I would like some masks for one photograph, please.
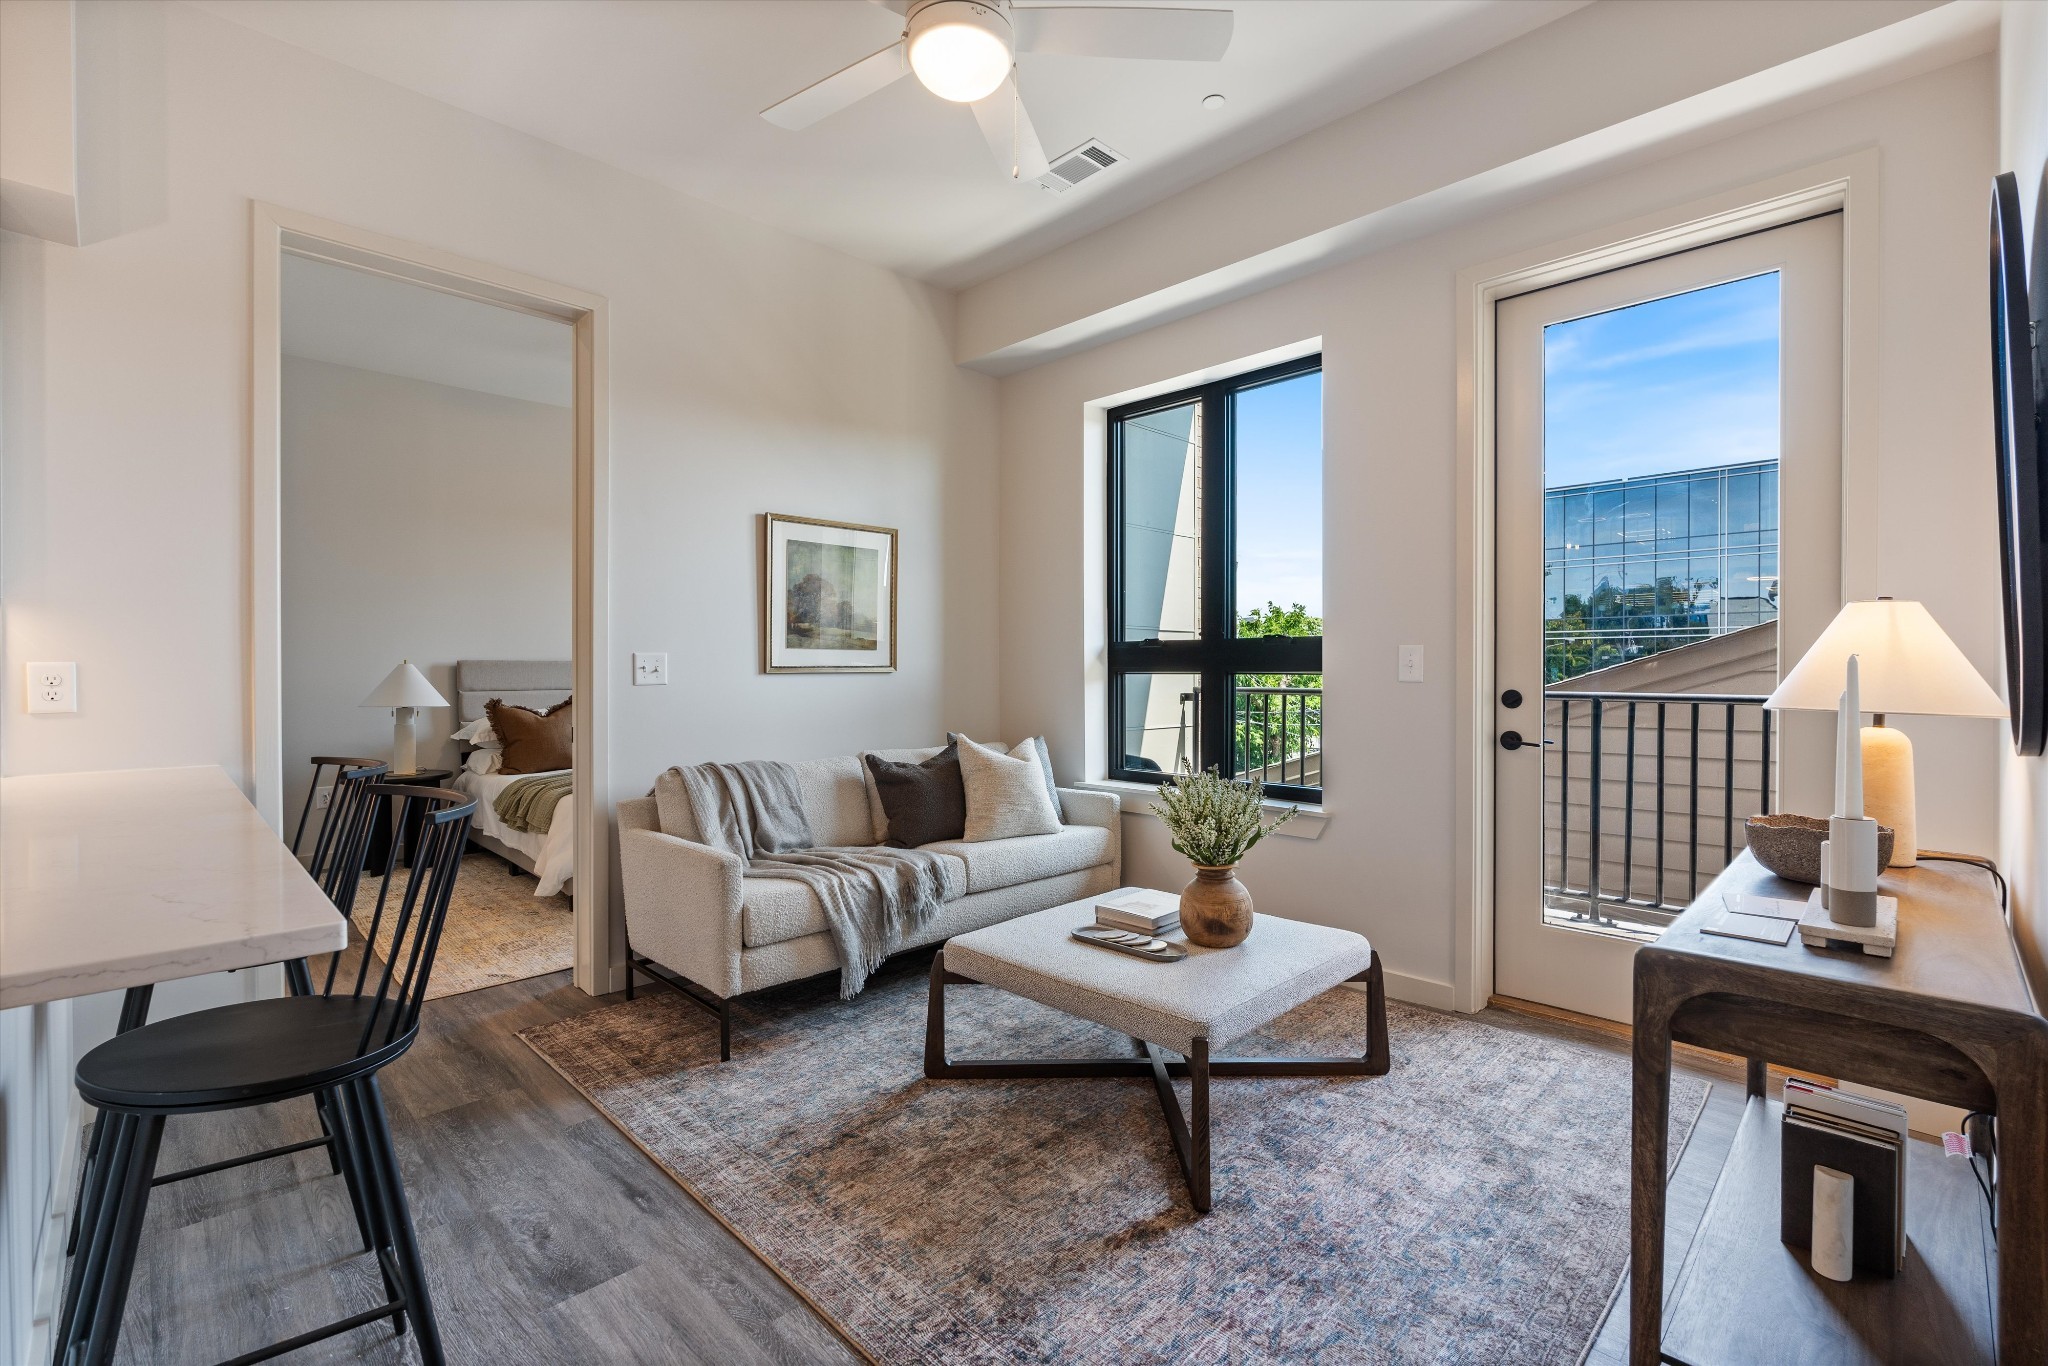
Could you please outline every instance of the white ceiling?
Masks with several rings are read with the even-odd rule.
[[[282,261],[282,348],[283,354],[562,407],[572,405],[574,389],[573,331],[567,324],[346,266],[289,254]]]
[[[867,0],[191,0],[201,8],[360,70],[867,260],[951,287],[972,284],[1572,11],[1587,0],[1235,0],[1231,51],[1220,64],[1023,55],[1018,83],[1047,152],[1055,156],[1093,136],[1131,159],[1129,164],[1060,196],[1008,180],[989,155],[968,109],[943,102],[909,78],[799,133],[760,120],[760,109],[895,40],[903,21]],[[1169,0],[1196,7],[1226,7],[1225,0]],[[1211,92],[1228,97],[1220,111],[1200,103]]]

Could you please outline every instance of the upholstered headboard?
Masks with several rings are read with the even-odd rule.
[[[570,697],[573,681],[572,664],[568,661],[494,660],[457,660],[455,670],[459,724],[464,724],[484,717],[486,703],[494,698],[516,705],[542,711]]]

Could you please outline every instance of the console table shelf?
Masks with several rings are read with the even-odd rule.
[[[2034,1002],[1990,880],[1980,868],[1933,862],[1884,874],[1879,890],[1899,900],[1899,942],[1891,959],[1707,935],[1702,928],[1738,892],[1803,901],[1808,888],[1772,877],[1745,850],[1634,963],[1630,1354],[1633,1366],[1735,1362],[2048,1362],[2048,1026]],[[1778,1243],[1778,1106],[1763,1095],[1767,1064],[1890,1090],[1998,1117],[1998,1232],[1994,1249],[1981,1194],[1966,1164],[1913,1145],[1908,1182],[1909,1266],[1896,1280],[1873,1277],[1839,1285],[1811,1275],[1805,1256]],[[1738,1137],[1666,1308],[1663,1283],[1671,1048],[1676,1042],[1745,1057],[1750,1100]]]
[[[1813,1274],[1806,1253],[1779,1242],[1779,1101],[1752,1097],[1666,1310],[1662,1354],[1687,1366],[1740,1366],[1769,1361],[1866,1365],[1893,1361],[1975,1363],[1994,1361],[1994,1250],[1985,1203],[1967,1160],[1947,1157],[1932,1143],[1915,1139],[1908,1154],[1907,1266],[1891,1280],[1864,1272],[1843,1284]]]

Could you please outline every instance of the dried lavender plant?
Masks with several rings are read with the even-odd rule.
[[[1172,847],[1199,867],[1233,866],[1264,838],[1299,813],[1299,806],[1291,807],[1269,823],[1262,822],[1263,783],[1225,779],[1214,766],[1201,773],[1183,773],[1160,789],[1160,801],[1151,808],[1170,832]]]

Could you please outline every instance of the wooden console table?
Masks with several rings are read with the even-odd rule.
[[[1886,873],[1880,888],[1900,901],[1900,938],[1892,960],[1805,948],[1796,934],[1784,947],[1703,934],[1700,927],[1735,892],[1803,900],[1811,888],[1772,877],[1744,851],[1655,943],[1638,951],[1634,968],[1631,1345],[1632,1363],[1955,1361],[2048,1362],[2048,1023],[2036,1008],[1989,875],[1965,864],[1931,863]],[[1895,1279],[1822,1280],[1777,1240],[1779,1104],[1763,1094],[1766,1063],[1883,1088],[1998,1117],[1998,1234],[1993,1248],[1981,1196],[1963,1163],[1917,1142],[1909,1178],[1908,1267]],[[1734,1054],[1748,1059],[1748,1103],[1740,1131],[1665,1311],[1664,1263],[1670,1068],[1674,1041]]]

